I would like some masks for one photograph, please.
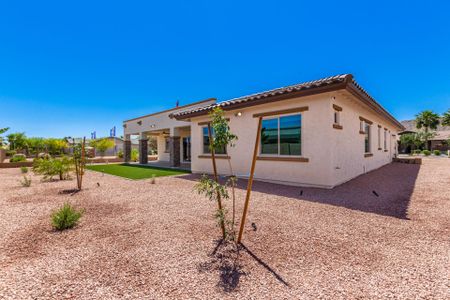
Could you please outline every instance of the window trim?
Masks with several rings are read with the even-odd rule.
[[[364,153],[366,154],[370,154],[372,153],[371,132],[371,126],[373,125],[367,122],[364,122]],[[367,134],[368,148],[366,152],[366,149],[366,136]],[[364,157],[369,157],[367,156],[366,156]]]
[[[271,115],[263,116],[261,121],[273,119],[277,119],[278,133],[278,150],[278,154],[266,154],[262,153],[262,139],[260,139],[257,160],[272,160],[269,158],[273,158],[273,160],[277,160],[278,157],[281,160],[285,158],[293,158],[293,160],[298,159],[302,159],[304,158],[302,149],[303,145],[303,136],[302,132],[303,124],[303,118],[302,113],[296,111],[289,113],[285,114]],[[292,155],[280,154],[280,118],[288,116],[296,116],[299,115],[301,120],[300,135],[300,155]],[[257,133],[261,135],[261,132]]]

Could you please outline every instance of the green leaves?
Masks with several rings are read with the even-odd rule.
[[[224,116],[224,111],[220,108],[216,106],[209,114],[212,120],[211,122],[211,126],[214,131],[214,136],[212,141],[210,141],[210,147],[216,150],[222,149],[227,146],[233,147],[235,142],[239,138],[231,132],[227,120]]]
[[[114,141],[107,138],[103,138],[101,139],[93,140],[90,142],[90,146],[94,147],[96,150],[100,152],[101,156],[105,156],[104,155],[107,149],[114,147]]]
[[[74,227],[83,214],[83,211],[74,209],[69,203],[65,203],[59,210],[54,212],[51,217],[51,222],[53,227],[58,230],[63,230]]]
[[[424,128],[426,132],[429,129],[436,129],[440,122],[439,115],[435,113],[430,110],[426,110],[416,115],[416,125],[417,129],[419,129]]]
[[[450,126],[450,109],[448,109],[447,112],[444,113],[442,117],[442,125],[445,126]]]
[[[218,195],[223,199],[227,199],[230,197],[229,196],[226,185],[222,185],[219,183],[210,178],[206,175],[202,175],[201,179],[200,179],[199,183],[196,184],[194,188],[198,193],[198,194],[202,194],[206,196],[209,200],[213,200],[217,201],[218,199]]]

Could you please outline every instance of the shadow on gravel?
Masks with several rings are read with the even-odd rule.
[[[209,256],[208,262],[200,263],[198,267],[199,272],[208,272],[219,271],[219,280],[217,285],[226,293],[233,292],[238,286],[240,281],[240,277],[248,274],[243,270],[243,266],[241,262],[243,258],[241,253],[246,253],[260,265],[264,267],[269,272],[280,282],[284,285],[289,287],[289,284],[273,269],[266,263],[258,257],[243,244],[237,246],[233,243],[217,239],[215,248]]]
[[[343,207],[354,210],[371,213],[403,219],[408,219],[408,210],[410,199],[415,187],[415,183],[420,169],[420,165],[412,164],[392,163],[378,169],[362,175],[338,186],[332,189],[308,188],[282,185],[269,183],[258,181],[254,181],[253,186],[253,191],[272,195],[325,204]],[[238,179],[237,187],[246,191],[247,185],[247,180],[243,179]],[[197,181],[200,175],[191,174],[184,176],[177,177]],[[256,177],[257,175],[258,166],[256,166]]]

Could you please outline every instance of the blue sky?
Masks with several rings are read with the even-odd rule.
[[[429,109],[442,113],[450,107],[450,5],[448,1],[278,1],[97,1],[0,1],[0,127],[10,126],[12,131],[24,131],[29,136],[89,136],[91,131],[97,131],[97,136],[105,136],[115,124],[122,133],[121,120],[170,108],[179,100],[181,105],[211,97],[223,100],[273,88],[342,73],[352,73],[361,85],[399,120],[411,118],[420,110]]]

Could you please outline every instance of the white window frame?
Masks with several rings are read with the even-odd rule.
[[[387,147],[387,130],[388,129],[384,128],[384,150],[388,150]]]
[[[278,135],[278,145],[277,150],[278,148],[278,154],[266,154],[262,153],[262,141],[260,137],[259,149],[258,152],[259,152],[259,156],[266,157],[288,157],[299,158],[303,157],[303,115],[300,113],[296,112],[296,113],[285,114],[268,116],[267,117],[263,117],[261,122],[265,120],[276,119],[277,119]],[[281,155],[280,152],[280,119],[281,117],[292,116],[296,116],[299,115],[301,120],[300,135],[300,155]],[[261,131],[257,134],[261,135]]]

